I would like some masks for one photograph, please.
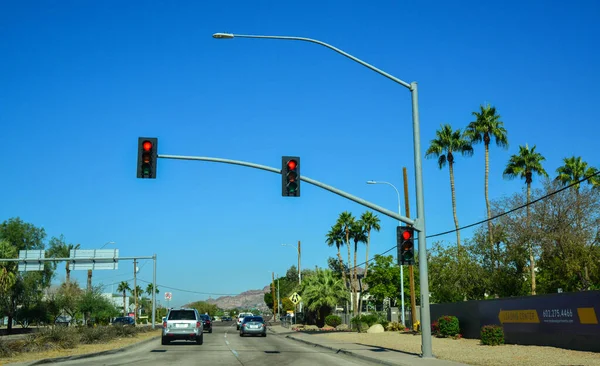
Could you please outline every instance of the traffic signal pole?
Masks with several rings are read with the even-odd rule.
[[[308,177],[301,175],[300,180],[331,192],[374,210],[382,214],[403,222],[409,225],[415,225],[415,221],[407,217],[402,216],[397,213],[384,208],[373,203],[326,184]],[[243,161],[219,158],[209,157],[170,155],[159,154],[157,158],[167,159],[182,160],[203,161],[230,164],[243,166],[268,171],[274,173],[281,174],[282,170],[272,167]]]

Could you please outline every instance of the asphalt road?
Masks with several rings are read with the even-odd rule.
[[[233,322],[216,322],[213,327],[213,333],[204,333],[204,345],[198,345],[193,342],[177,341],[166,346],[162,346],[159,339],[131,350],[115,354],[85,359],[61,362],[60,365],[101,365],[106,366],[129,365],[175,365],[179,366],[196,365],[227,365],[260,366],[308,366],[325,365],[329,366],[370,365],[369,362],[316,347],[312,347],[269,332],[267,337],[253,336],[240,337]]]

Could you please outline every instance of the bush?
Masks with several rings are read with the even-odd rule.
[[[91,327],[93,328],[85,327],[80,327],[79,330],[80,339],[80,343],[84,344],[88,344],[101,343],[106,342],[114,338],[116,332],[112,331],[112,328],[106,327]]]
[[[325,319],[325,324],[332,327],[336,327],[342,323],[341,318],[340,316],[334,315],[327,315]]]
[[[39,332],[35,333],[33,337],[35,343],[45,344],[49,343],[53,343],[58,347],[64,349],[68,349],[76,347],[79,341],[79,336],[76,329],[69,327],[53,327],[51,328],[47,328]]]
[[[386,330],[391,331],[399,331],[404,330],[404,326],[399,322],[390,322],[385,328]]]
[[[435,321],[431,323],[431,334],[436,336],[438,335],[440,331],[439,329],[439,325],[438,321]]]
[[[457,317],[453,316],[443,316],[438,319],[438,324],[439,330],[438,334],[442,337],[451,337],[455,336],[460,333],[459,322]]]
[[[491,346],[504,344],[504,338],[503,327],[496,325],[486,325],[481,328],[480,336],[482,345],[491,345]]]
[[[352,324],[355,325],[359,332],[361,332],[365,331],[371,326],[375,324],[378,324],[378,315],[376,314],[369,314],[365,315],[360,315],[352,318],[351,321]]]

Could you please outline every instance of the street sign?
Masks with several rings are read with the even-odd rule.
[[[170,301],[172,298],[172,293],[170,292],[165,292],[165,300]]]
[[[44,269],[44,263],[36,260],[45,258],[45,250],[20,250],[19,253],[18,271],[40,271]]]
[[[298,304],[301,300],[301,298],[299,294],[295,292],[289,298],[294,305]]]
[[[119,249],[92,249],[88,250],[72,249],[69,256],[72,270],[114,270],[118,269],[118,259]]]

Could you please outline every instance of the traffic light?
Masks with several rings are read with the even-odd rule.
[[[138,153],[137,174],[137,178],[146,178],[155,179],[156,177],[157,157],[158,159],[157,146],[157,138],[146,138],[140,137],[138,140]]]
[[[397,226],[397,251],[398,261],[399,265],[414,265],[414,228],[409,226]]]
[[[282,156],[282,167],[281,171],[282,179],[282,196],[300,197],[300,158],[298,157]]]

